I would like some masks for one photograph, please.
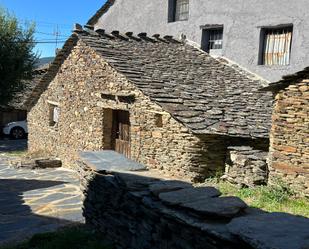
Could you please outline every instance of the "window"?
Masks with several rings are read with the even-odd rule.
[[[169,22],[182,21],[188,20],[189,16],[189,0],[169,0],[169,15],[168,20]]]
[[[288,65],[290,62],[290,60],[293,26],[287,26],[286,27],[276,28],[263,28],[261,31],[261,44],[259,64],[262,65]]]
[[[156,127],[160,127],[159,128],[163,127],[163,115],[161,114],[155,114],[155,123]]]
[[[202,38],[202,49],[210,54],[216,54],[220,55],[222,51],[223,45],[223,26],[219,26],[215,27],[215,28],[210,25],[209,28],[205,28],[203,29]]]
[[[60,110],[60,108],[58,106],[51,104],[49,106],[49,125],[53,127],[57,125],[59,120]]]

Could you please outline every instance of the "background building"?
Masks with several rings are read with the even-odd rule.
[[[88,24],[94,25],[96,29],[101,28],[107,31],[118,30],[122,32],[131,31],[135,33],[146,32],[150,35],[156,34],[173,35],[178,38],[182,36],[195,43],[210,54],[222,56],[237,63],[269,81],[277,81],[284,75],[290,74],[303,69],[309,62],[309,12],[309,2],[305,0],[271,0],[267,1],[245,0],[235,0],[231,1],[221,0],[212,1],[208,0],[157,0],[153,1],[141,0],[108,0],[106,4],[89,20]]]

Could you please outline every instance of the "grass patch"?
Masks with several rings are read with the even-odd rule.
[[[217,188],[221,191],[224,196],[236,196],[240,198],[245,201],[248,205],[252,207],[261,209],[270,212],[283,212],[298,215],[304,216],[309,218],[309,199],[305,197],[302,198],[296,197],[294,193],[285,185],[281,182],[278,182],[272,186],[260,186],[253,188],[240,188],[230,183],[223,181],[215,179],[211,179],[206,182],[207,185],[211,185]]]
[[[100,235],[88,229],[81,227],[70,227],[72,228],[67,228],[60,230],[57,232],[46,233],[34,235],[30,240],[18,245],[14,246],[0,247],[0,249],[111,249],[102,239]]]

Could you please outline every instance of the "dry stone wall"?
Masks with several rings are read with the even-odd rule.
[[[74,167],[78,151],[110,149],[110,109],[130,111],[130,127],[131,158],[152,168],[159,169],[168,174],[191,179],[202,179],[218,170],[223,170],[225,157],[225,144],[223,139],[215,136],[196,137],[187,128],[178,122],[159,106],[153,102],[104,61],[96,52],[79,41],[61,67],[58,73],[47,89],[41,96],[38,102],[31,110],[28,117],[29,131],[29,151],[34,153],[40,150],[58,157],[63,161],[65,166]],[[49,111],[51,104],[60,106],[60,113],[59,122],[51,128]],[[122,102],[117,99],[102,98],[102,94],[123,96],[134,95],[135,101],[131,103]],[[157,114],[162,115],[162,127],[158,127],[156,120]]]
[[[222,178],[232,183],[237,185],[242,186],[252,187],[260,185],[266,185],[268,180],[268,170],[267,159],[268,153],[264,151],[254,149],[249,146],[232,146],[228,148],[225,170],[225,174]]]
[[[272,126],[270,138],[271,147],[270,148],[271,153],[270,160],[270,180],[277,178],[284,180],[287,183],[297,192],[309,196],[309,80],[305,80],[298,84],[290,86],[280,91],[277,95],[272,121]]]
[[[245,249],[307,249],[309,245],[308,231],[309,227],[309,219],[282,213],[268,213],[247,207],[246,203],[235,197],[220,197],[220,192],[214,188],[210,187],[193,188],[189,183],[177,180],[166,180],[151,171],[123,172],[93,171],[85,162],[79,162],[78,170],[81,182],[81,188],[84,194],[83,214],[86,219],[86,223],[102,233],[106,239],[110,240],[117,249]]]

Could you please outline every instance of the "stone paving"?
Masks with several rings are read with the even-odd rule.
[[[27,238],[36,233],[54,231],[63,226],[71,224],[84,223],[84,219],[82,216],[82,197],[79,186],[79,182],[74,172],[66,169],[41,169],[37,170],[21,169],[16,169],[9,167],[5,156],[1,155],[0,158],[0,245],[7,243],[20,241]]]

